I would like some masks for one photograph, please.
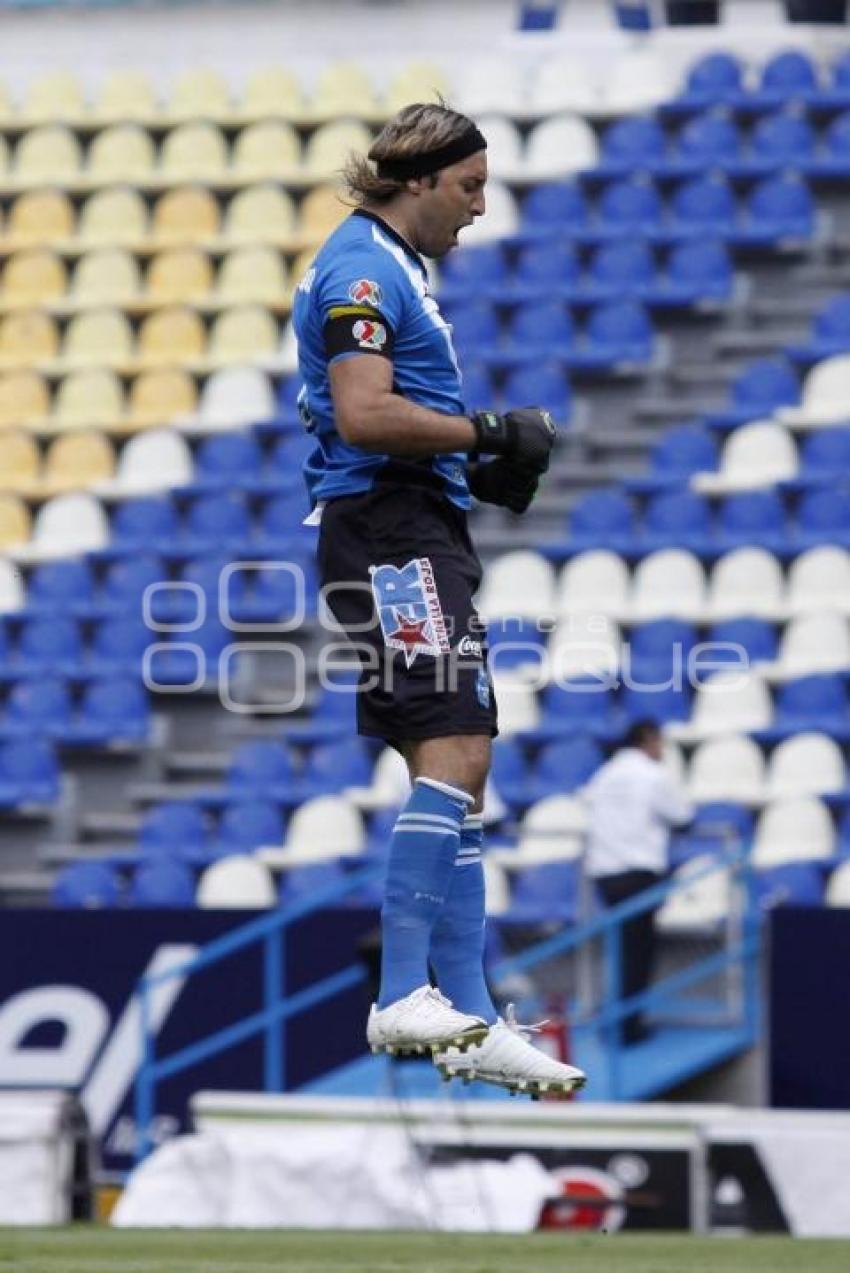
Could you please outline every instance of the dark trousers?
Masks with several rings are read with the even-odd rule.
[[[621,991],[623,999],[638,994],[647,988],[650,980],[654,950],[654,907],[639,914],[623,924],[621,930]],[[605,906],[612,907],[633,897],[658,883],[661,877],[653,872],[645,870],[633,870],[618,874],[599,877],[595,882]],[[640,1015],[636,1013],[623,1019],[622,1036],[625,1043],[639,1042],[646,1035],[646,1027]]]

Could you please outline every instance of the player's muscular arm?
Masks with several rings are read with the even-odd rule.
[[[393,366],[389,358],[369,355],[356,355],[330,363],[329,373],[337,428],[344,441],[367,451],[414,458],[472,449],[476,443],[476,431],[470,420],[462,416],[448,416],[412,402],[392,392]]]

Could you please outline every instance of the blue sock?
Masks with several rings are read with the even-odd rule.
[[[485,891],[481,853],[483,841],[483,822],[480,815],[469,815],[462,826],[460,847],[453,871],[448,897],[432,933],[430,956],[440,990],[452,1000],[454,1006],[460,1011],[483,1017],[491,1025],[498,1017],[484,977],[483,959],[485,935]]]
[[[411,795],[396,824],[391,843],[382,915],[382,946],[381,979],[378,1006],[383,1008],[428,982],[428,956],[432,929],[448,895],[460,842],[461,825],[472,798],[465,792],[427,778],[417,778]]]

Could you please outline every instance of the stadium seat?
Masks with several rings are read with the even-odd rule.
[[[551,677],[561,683],[565,680],[597,674],[607,679],[616,677],[621,658],[621,641],[619,628],[612,619],[600,615],[579,612],[560,619],[549,640],[548,651]]]
[[[207,490],[224,489],[230,486],[246,489],[258,478],[262,465],[262,452],[256,437],[247,433],[223,432],[205,439],[197,451],[193,488]]]
[[[0,615],[11,614],[21,609],[25,605],[26,595],[20,571],[15,568],[11,562],[4,558],[0,558]]]
[[[46,452],[40,486],[40,492],[47,497],[68,491],[89,489],[99,482],[108,480],[114,475],[116,458],[113,446],[105,436],[96,430],[69,430],[51,442]]]
[[[623,119],[609,126],[603,134],[601,157],[594,167],[597,174],[607,176],[621,175],[636,170],[651,170],[663,162],[667,147],[667,137],[661,125],[653,118],[646,116],[636,116]]]
[[[575,231],[586,226],[589,218],[589,210],[583,190],[577,182],[544,183],[532,188],[526,195],[522,205],[522,221],[521,234],[524,241],[533,242],[542,238],[549,239],[556,232],[568,233],[571,229]]]
[[[500,397],[506,409],[532,399],[550,412],[558,425],[564,427],[569,424],[572,412],[572,392],[569,380],[558,362],[528,364],[517,368],[507,374],[502,387]]]
[[[453,86],[446,72],[438,65],[429,61],[414,61],[400,68],[390,79],[381,100],[382,115],[388,117],[413,101],[432,102],[442,98],[448,101],[454,98]]]
[[[43,738],[31,738],[17,737],[14,741],[0,748],[0,806],[11,808],[21,805],[26,806],[50,805],[57,801],[60,795],[61,779],[58,762],[52,745]]]
[[[788,356],[798,363],[806,365],[818,362],[826,358],[850,352],[850,296],[839,295],[826,304],[813,318],[810,338],[802,344],[791,344],[787,350]]]
[[[209,865],[200,875],[195,898],[197,906],[204,909],[266,909],[276,905],[277,893],[272,875],[266,865],[244,854],[233,854]]]
[[[583,678],[576,678],[546,686],[542,698],[542,714],[534,735],[535,740],[547,741],[561,737],[582,734],[607,743],[616,739],[621,732],[622,718],[615,705],[613,686],[594,676]]]
[[[223,807],[220,814],[214,845],[214,852],[221,857],[236,853],[249,853],[264,845],[277,845],[284,840],[284,820],[278,804],[267,799],[252,798],[236,801]]]
[[[195,881],[191,870],[181,863],[173,861],[157,861],[144,864],[136,869],[130,884],[128,898],[130,905],[139,908],[193,908],[195,900]]]
[[[718,104],[736,97],[742,87],[744,69],[741,61],[730,52],[723,50],[707,53],[699,57],[689,68],[683,90],[671,105],[694,108]]]
[[[82,660],[83,644],[78,621],[62,616],[55,615],[45,618],[29,619],[23,624],[19,633],[12,668],[22,676],[44,676],[73,677],[78,670]]]
[[[159,114],[156,96],[149,77],[141,71],[122,69],[114,69],[107,74],[92,107],[92,117],[100,123],[107,124],[131,121],[146,124],[154,122]]]
[[[710,870],[714,860],[710,855],[698,854],[685,862],[674,871],[672,879],[679,887],[667,897],[655,917],[655,929],[662,934],[700,934],[712,931],[726,919],[732,906],[732,884],[731,875],[727,868]]]
[[[701,805],[713,802],[729,802],[745,805],[761,804],[765,794],[765,765],[762,750],[752,739],[742,735],[730,735],[726,737],[712,738],[698,744],[693,753],[688,770],[687,783],[688,795],[693,803]]]
[[[495,180],[487,183],[487,215],[479,218],[470,226],[463,230],[462,246],[469,247],[505,238],[514,234],[519,227],[519,213],[515,197],[505,184]]]
[[[711,667],[724,662],[737,666],[743,658],[752,666],[767,665],[775,659],[778,645],[776,627],[765,619],[746,616],[728,619],[714,624],[706,635],[706,642],[709,647],[706,660]]]
[[[288,282],[285,262],[278,250],[263,245],[239,249],[229,254],[221,263],[210,300],[219,307],[243,305],[258,305],[273,309],[288,307]]]
[[[48,314],[34,310],[13,311],[0,319],[0,368],[16,369],[50,363],[58,355],[59,339],[56,324]]]
[[[63,191],[52,189],[38,189],[20,195],[12,202],[5,229],[5,237],[10,247],[15,248],[42,245],[54,248],[74,237],[75,215],[73,206],[68,196]],[[85,229],[81,220],[80,234]]]
[[[114,750],[119,744],[137,746],[147,742],[150,728],[150,709],[147,694],[140,681],[134,678],[105,678],[86,686],[74,726],[73,740],[78,744],[108,745]]]
[[[769,867],[756,871],[752,878],[756,903],[763,912],[783,905],[820,907],[824,902],[824,888],[823,873],[819,865],[805,862],[789,862],[773,867]]]
[[[753,867],[758,870],[783,865],[788,862],[829,860],[834,853],[835,833],[831,817],[825,804],[813,795],[778,799],[767,805],[758,819],[750,860]]]
[[[88,115],[88,105],[81,84],[74,71],[60,69],[43,72],[29,82],[22,101],[19,118],[29,126],[54,122],[84,122]]]
[[[706,497],[687,490],[670,490],[649,498],[646,508],[639,543],[642,551],[649,552],[664,548],[682,548],[700,557],[712,556],[714,551],[711,510]]]
[[[86,367],[108,367],[120,369],[130,364],[134,355],[134,341],[132,329],[127,316],[116,308],[105,307],[82,312],[71,319],[65,332],[59,365],[64,370]]]
[[[733,171],[743,150],[743,139],[735,122],[724,114],[711,110],[693,117],[680,130],[676,138],[675,147],[667,166],[671,172],[684,176],[712,170]]]
[[[509,909],[501,916],[501,922],[527,924],[572,923],[578,918],[580,875],[574,863],[557,861],[525,866],[514,873]]]
[[[135,494],[170,489],[190,482],[193,474],[193,462],[191,452],[186,442],[173,428],[150,428],[129,439],[121,452],[114,479],[97,487],[101,494],[119,498],[126,498]]]
[[[800,398],[800,384],[792,368],[784,358],[763,358],[750,363],[732,383],[729,404],[723,408],[709,411],[704,416],[706,423],[712,427],[729,428],[752,420],[769,419],[778,409],[797,404]]]
[[[243,800],[272,800],[280,804],[292,804],[293,800],[295,769],[291,755],[287,748],[279,743],[268,740],[256,740],[241,744],[232,755],[227,776],[228,798],[238,797]]]
[[[163,306],[185,303],[190,304],[199,302],[207,298],[212,289],[213,271],[210,260],[206,253],[190,246],[165,250],[153,257],[148,266],[145,279],[145,290],[148,303]]]
[[[141,373],[133,379],[129,391],[126,425],[129,430],[134,432],[151,426],[180,425],[194,417],[198,405],[196,382],[189,373],[179,368],[158,368]]]
[[[487,142],[487,161],[488,171],[494,179],[510,183],[522,177],[524,172],[524,155],[522,139],[517,126],[502,114],[479,116],[477,123]]]
[[[565,795],[575,792],[587,783],[602,763],[603,755],[599,744],[592,739],[579,734],[571,738],[550,742],[543,747],[535,762],[533,776],[530,782],[528,794],[531,800],[536,801],[551,795]]]
[[[651,362],[654,354],[654,333],[652,324],[645,307],[635,300],[627,298],[616,302],[606,302],[593,307],[588,314],[581,346],[567,355],[566,364],[588,370],[601,367],[623,372],[631,372],[635,366]]]
[[[149,216],[147,207],[139,192],[128,187],[118,186],[100,191],[90,196],[81,207],[77,233],[81,246],[89,249],[122,246],[132,249],[146,240],[148,234]]]
[[[499,710],[499,725],[500,735],[507,738],[514,734],[533,729],[537,726],[539,718],[539,706],[532,687],[510,673],[493,676],[493,687]]]
[[[24,133],[19,140],[14,153],[12,175],[15,185],[21,188],[41,186],[62,186],[72,184],[79,176],[82,166],[82,149],[76,136],[68,127],[58,124],[48,124]]]
[[[826,885],[825,896],[826,905],[833,907],[850,907],[850,862],[843,862],[832,871]]]
[[[727,551],[746,546],[759,546],[773,553],[782,554],[789,546],[789,533],[786,527],[785,507],[781,496],[774,490],[757,490],[726,495],[720,504],[715,532],[718,549]]]
[[[10,690],[0,724],[0,735],[6,739],[34,738],[60,740],[71,723],[72,713],[71,696],[66,682],[55,677],[42,675],[35,679],[25,679],[17,681]]]
[[[141,278],[138,266],[133,256],[124,248],[104,248],[87,253],[79,259],[73,273],[68,293],[68,304],[76,309],[101,306],[126,306],[137,300],[141,289]]]
[[[463,302],[471,293],[487,295],[488,299],[495,299],[504,292],[508,276],[508,269],[505,254],[501,244],[495,242],[472,249],[460,248],[447,256],[440,269],[439,294],[441,303],[455,301]]]
[[[19,496],[12,494],[0,493],[0,549],[4,552],[19,548],[29,540],[32,530],[31,517],[27,506]]]
[[[163,557],[150,551],[130,556],[120,557],[108,566],[101,588],[100,599],[106,613],[121,616],[137,615],[142,612],[142,599],[146,589],[168,579],[169,573]],[[46,569],[56,569],[52,566]]]
[[[212,69],[199,66],[192,66],[180,74],[175,81],[168,99],[165,113],[173,120],[202,120],[228,117],[232,110],[229,90],[223,76]]]
[[[836,477],[850,475],[850,427],[833,426],[816,430],[803,438],[800,454],[800,468],[797,479],[796,489],[804,489],[813,485],[824,486],[832,485]]]
[[[189,363],[203,359],[206,350],[207,340],[203,321],[195,311],[187,306],[174,305],[154,311],[142,322],[138,335],[137,363],[142,366],[164,366],[175,363]]]
[[[600,112],[612,116],[651,110],[675,94],[675,73],[670,61],[661,57],[655,50],[637,47],[621,54],[611,65],[600,83]]]
[[[45,306],[49,307],[63,296],[67,287],[67,278],[64,264],[55,254],[43,248],[34,248],[19,252],[7,258],[0,281],[3,291],[4,306],[8,309]]]
[[[770,666],[770,675],[777,679],[788,679],[801,676],[850,669],[850,624],[845,616],[827,611],[796,616],[790,620],[783,633],[778,660]]]
[[[271,313],[261,306],[243,304],[223,311],[214,321],[209,337],[207,360],[212,367],[230,366],[275,359],[279,341],[277,324]]]
[[[524,867],[549,861],[573,861],[583,852],[587,815],[584,804],[575,796],[563,795],[549,795],[533,804],[524,815],[520,824],[516,849],[511,852],[511,857],[500,855],[500,860],[512,865]]]
[[[768,795],[770,799],[836,794],[846,788],[846,768],[841,750],[837,743],[826,735],[815,732],[803,732],[778,744],[769,759],[766,782]]]
[[[809,730],[826,733],[842,742],[850,739],[850,728],[847,717],[847,696],[842,676],[827,673],[799,677],[779,685],[776,692],[776,712],[773,730],[783,736]]]
[[[251,72],[245,84],[242,96],[235,108],[235,114],[247,120],[273,118],[297,120],[304,115],[304,101],[300,81],[291,68],[280,66],[259,67]]]
[[[574,244],[566,240],[554,242],[530,242],[519,251],[509,284],[497,280],[489,290],[490,299],[497,300],[506,297],[519,304],[555,297],[568,301],[579,297],[584,291],[580,279],[581,268],[578,253]],[[493,245],[493,249],[499,251],[498,245]]]
[[[823,545],[808,550],[795,559],[790,565],[787,584],[786,604],[788,612],[795,617],[814,612],[830,610],[850,615],[850,553],[847,549],[831,545]]]
[[[622,618],[626,614],[629,583],[629,572],[626,562],[616,553],[606,549],[596,549],[579,553],[565,564],[558,579],[555,597],[555,610],[558,615],[567,615],[581,611],[606,615],[615,619]]]
[[[510,56],[489,56],[474,61],[465,67],[454,96],[457,109],[473,118],[492,114],[503,113],[510,117],[522,117],[526,108],[526,95],[523,70]]]
[[[336,119],[331,122],[323,124],[312,133],[305,144],[302,159],[301,176],[311,183],[334,180],[352,152],[364,154],[370,149],[372,139],[368,128],[362,123],[355,120]]]
[[[625,179],[613,181],[604,188],[596,202],[594,228],[602,238],[649,235],[656,231],[661,223],[663,215],[663,204],[658,189],[645,177],[637,175]]]
[[[706,584],[704,570],[698,558],[685,550],[672,548],[659,550],[642,559],[635,568],[629,605],[629,616],[635,623],[656,618],[680,618],[698,622],[704,614]]]
[[[317,77],[309,102],[309,114],[317,120],[332,121],[341,117],[368,118],[376,117],[380,111],[373,80],[361,64],[353,61],[340,61],[326,64]]]
[[[221,227],[220,207],[214,195],[209,191],[199,187],[181,185],[167,191],[159,197],[154,206],[152,217],[152,236],[158,246],[194,245],[218,238]]]
[[[551,565],[537,553],[529,550],[520,550],[502,555],[486,567],[477,606],[478,612],[486,620],[510,617],[538,619],[551,615],[553,608],[554,577]]]
[[[162,142],[159,159],[158,175],[163,182],[175,185],[180,182],[208,182],[214,184],[225,175],[228,165],[227,143],[221,130],[210,122],[189,122],[176,128],[165,136]]]
[[[667,229],[674,238],[689,238],[710,236],[714,238],[727,239],[733,232],[737,215],[737,205],[734,193],[728,179],[719,173],[700,176],[684,182],[676,189],[671,198]]]
[[[525,152],[521,162],[520,174],[525,181],[534,182],[557,181],[572,174],[596,168],[599,157],[599,146],[595,134],[587,121],[577,115],[562,113],[552,115],[533,126],[527,138]]]
[[[39,373],[29,368],[0,374],[0,427],[20,426],[37,428],[45,422],[49,412],[50,396],[46,381]]]
[[[64,909],[109,909],[119,906],[122,896],[121,880],[118,870],[109,863],[81,860],[63,867],[57,876],[51,890],[51,902],[53,906]]]
[[[576,343],[576,331],[571,312],[560,301],[552,300],[530,303],[517,309],[508,324],[502,348],[488,353],[490,338],[475,345],[475,354],[497,369],[527,364],[538,356],[546,362],[557,362],[571,357]],[[460,332],[459,339],[452,335],[462,355],[466,337]]]
[[[603,549],[627,555],[635,544],[636,532],[634,509],[630,500],[619,492],[611,490],[599,490],[581,497],[572,508],[569,521],[569,530],[567,542],[572,553],[595,549]]]
[[[293,238],[296,224],[296,210],[292,197],[287,191],[270,184],[256,184],[248,187],[235,194],[227,207],[221,232],[224,242],[231,246],[251,246],[258,244],[284,245]]]
[[[773,711],[771,698],[764,680],[756,673],[718,672],[697,685],[690,722],[669,725],[669,734],[676,740],[697,742],[704,739],[759,730],[771,725]]]
[[[750,152],[744,163],[752,171],[805,167],[814,154],[817,140],[815,130],[807,119],[793,110],[783,110],[763,117],[755,124],[750,139]]]
[[[148,130],[134,123],[121,123],[105,129],[93,138],[87,157],[86,174],[89,179],[99,185],[110,185],[125,182],[129,184],[145,184],[153,175],[156,164],[156,148]]]
[[[807,99],[818,87],[817,74],[814,64],[806,53],[798,49],[786,49],[772,56],[763,66],[759,87],[749,98],[752,103],[762,105],[771,105]]]
[[[256,855],[273,869],[331,860],[343,856],[353,856],[361,854],[365,845],[365,836],[361,814],[351,802],[339,795],[322,795],[306,801],[295,810],[289,825],[284,845],[279,848],[263,848]]]
[[[837,355],[821,361],[809,371],[804,381],[801,406],[781,407],[776,413],[779,420],[796,429],[802,429],[843,423],[848,420],[847,394],[850,389],[850,355]]]
[[[288,175],[295,175],[300,167],[301,145],[297,132],[291,124],[278,119],[265,119],[249,126],[239,133],[234,142],[230,169],[231,175],[244,185],[254,182],[267,181],[285,181]]]
[[[584,114],[593,114],[600,107],[600,87],[598,77],[584,60],[559,54],[542,59],[530,81],[528,109],[536,114],[548,115],[558,111],[574,111]]]
[[[201,862],[206,858],[210,836],[208,818],[199,804],[184,800],[176,800],[151,807],[142,819],[137,838],[140,850],[147,858],[162,858],[183,862]]]
[[[67,556],[97,550],[105,546],[108,538],[108,524],[102,505],[90,495],[81,492],[58,495],[40,507],[33,526],[32,538],[29,543],[15,550],[15,556],[22,560],[35,561]]]
[[[783,240],[809,240],[814,236],[816,225],[816,210],[811,192],[804,179],[794,173],[783,173],[766,179],[755,186],[745,202],[742,219],[734,234],[734,242],[742,246],[767,246]]]
[[[791,434],[784,426],[770,421],[760,421],[743,424],[730,435],[724,446],[718,471],[711,473],[698,473],[689,480],[694,490],[712,494],[772,486],[781,481],[795,476],[798,468],[797,450]]]
[[[598,248],[591,258],[587,278],[582,289],[582,299],[601,300],[628,295],[643,297],[651,288],[655,274],[655,261],[649,245],[640,239],[614,240]]]
[[[243,367],[234,367],[217,370],[205,382],[198,409],[199,422],[206,429],[224,429],[241,427],[247,424],[270,419],[275,416],[275,404],[272,388],[267,375],[258,369]]]
[[[734,264],[727,248],[720,240],[705,239],[701,241],[687,241],[673,247],[667,259],[664,272],[655,279],[645,298],[649,306],[669,308],[698,306],[704,311],[713,303],[719,305],[732,301],[735,290]]]
[[[138,498],[129,498],[114,509],[111,521],[111,543],[113,547],[122,551],[142,551],[165,552],[171,548],[178,533],[179,521],[175,506],[170,498],[159,496],[149,496]]]
[[[732,551],[719,558],[711,572],[706,607],[706,617],[715,622],[745,616],[753,616],[776,621],[785,616],[784,582],[780,563],[774,555],[764,549],[753,547],[743,547]]]
[[[668,681],[681,682],[691,653],[697,642],[696,630],[693,624],[677,618],[660,618],[636,624],[633,628],[627,646],[629,680],[637,682],[641,685],[660,685]]]
[[[4,429],[0,434],[0,468],[3,489],[8,492],[17,492],[25,495],[29,492],[33,492],[38,486],[41,464],[41,454],[37,443],[33,437],[22,429]]]

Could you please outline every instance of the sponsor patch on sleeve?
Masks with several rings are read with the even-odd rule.
[[[388,357],[392,354],[394,334],[384,318],[377,310],[365,305],[341,305],[330,308],[324,328],[325,349],[328,359],[343,353],[359,352],[376,354]]]
[[[375,281],[365,278],[353,280],[348,289],[349,298],[356,304],[364,304],[377,309],[381,305],[383,294],[380,285]]]

